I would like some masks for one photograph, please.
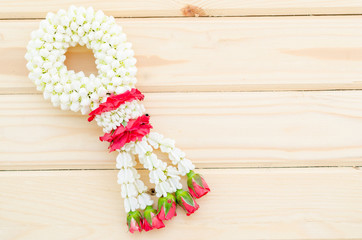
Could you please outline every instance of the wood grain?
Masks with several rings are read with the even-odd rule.
[[[232,240],[249,239],[344,239],[360,238],[362,232],[362,193],[361,189],[362,177],[361,170],[349,168],[325,168],[321,169],[250,169],[218,170],[200,170],[209,183],[212,190],[209,194],[198,201],[201,209],[187,218],[182,209],[178,209],[178,216],[170,221],[166,222],[166,228],[145,233],[132,235],[126,231],[124,210],[119,187],[116,183],[116,171],[97,170],[93,171],[44,171],[0,172],[0,179],[3,184],[0,185],[0,236],[2,240],[62,239],[66,240],[85,239],[170,239],[200,239],[200,235],[205,239],[228,239]],[[141,175],[146,177],[146,171],[141,171]]]
[[[183,149],[199,168],[218,167],[222,168],[233,167],[347,166],[362,166],[362,91],[318,91],[316,92],[278,92],[214,93],[148,93],[144,102],[155,131],[175,139],[179,147]],[[98,136],[102,135],[101,129],[94,123],[88,123],[85,116],[54,108],[50,103],[43,100],[41,95],[1,95],[0,100],[0,169],[97,168],[114,169],[116,154],[109,154],[107,150],[108,144],[99,142]]]
[[[0,240],[43,240],[184,239],[226,239],[231,240],[252,239],[362,239],[362,174],[358,166],[362,166],[362,18],[362,1],[298,0],[290,1],[272,0],[166,0],[102,0],[78,0],[49,1],[0,0]],[[72,4],[94,7],[116,17],[133,44],[138,62],[138,88],[146,94],[145,104],[155,131],[175,139],[178,145],[195,164],[198,172],[204,175],[212,190],[208,195],[198,201],[200,210],[188,218],[180,208],[176,218],[166,223],[166,229],[131,235],[127,231],[120,186],[116,184],[115,155],[107,152],[107,144],[98,141],[102,131],[95,123],[88,123],[84,116],[55,108],[41,96],[27,76],[24,56],[31,31],[37,29],[41,18],[48,12],[67,7]],[[77,47],[68,50],[66,64],[71,69],[96,73],[94,58],[88,49]],[[143,179],[148,182],[148,172],[137,166]],[[225,16],[216,18],[207,18],[203,16]],[[185,16],[202,16],[198,18],[186,18]],[[332,16],[309,16],[305,15],[336,15]]]
[[[123,27],[134,47],[138,61],[138,87],[144,92],[203,91],[306,90],[346,89],[362,89],[362,30],[362,16],[351,17],[296,17],[274,18],[210,18],[188,19],[122,19],[118,21]],[[30,32],[38,27],[39,21],[0,21],[0,82],[0,94],[29,93],[36,93],[35,87],[27,76],[28,72],[25,67],[25,47],[29,39]],[[84,50],[79,49],[68,55],[80,61],[71,61],[69,68],[74,68],[74,62],[86,69],[93,65],[91,56],[88,61],[83,55]]]
[[[29,1],[21,0],[2,0],[0,3],[0,18],[43,18],[48,11],[56,11],[61,8],[67,8],[71,5],[82,6],[92,6],[96,9],[101,9],[106,13],[118,17],[148,17],[181,16],[194,16],[197,14],[203,16],[234,16],[267,15],[296,15],[325,14],[362,14],[362,5],[361,1],[357,0],[329,1],[331,0],[296,0],[290,1],[274,0],[256,0],[252,1],[244,0],[225,0],[221,1],[209,0],[155,0],[151,1],[143,0],[106,0],[102,1],[90,0],[68,0],[58,1],[36,0]],[[195,11],[196,6],[199,10]]]

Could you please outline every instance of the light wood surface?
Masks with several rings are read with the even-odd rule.
[[[148,93],[144,102],[155,131],[175,139],[179,147],[183,149],[198,167],[237,167],[346,166],[361,166],[362,144],[362,91],[321,91],[319,92],[280,92],[198,93]],[[0,160],[0,169],[36,169],[101,168],[114,169],[116,154],[108,154],[106,143],[101,143],[98,137],[104,134],[95,123],[88,123],[85,116],[56,108],[44,100],[41,95],[0,95]]]
[[[233,240],[248,239],[362,239],[362,159],[362,1],[298,0],[290,1],[272,0],[228,0],[224,1],[208,0],[118,0],[91,1],[0,0],[0,240],[41,240],[186,239]],[[180,208],[175,219],[166,223],[166,229],[133,235],[127,232],[120,188],[116,183],[115,154],[107,153],[107,145],[97,140],[103,131],[94,123],[88,123],[85,116],[60,110],[44,100],[27,76],[24,56],[31,31],[35,30],[46,12],[68,7],[70,4],[92,6],[118,18],[133,45],[138,63],[138,88],[147,95],[144,103],[156,131],[174,139],[205,177],[212,190],[208,195],[199,200],[200,208],[197,213],[187,218]],[[66,64],[70,69],[96,72],[91,51],[77,47],[68,50]],[[144,180],[148,183],[148,172],[137,166]]]
[[[248,239],[348,239],[361,237],[362,206],[361,208],[362,194],[361,190],[362,180],[361,170],[349,168],[292,169],[258,169],[200,170],[212,187],[212,191],[198,201],[201,209],[187,218],[182,209],[178,209],[176,218],[166,223],[166,228],[146,233],[131,235],[124,228],[125,223],[120,188],[116,183],[116,171],[95,170],[91,171],[50,171],[0,172],[0,179],[3,184],[0,185],[1,208],[0,221],[0,236],[2,240],[45,239],[44,236],[52,236],[51,239],[170,239],[206,239],[229,239],[233,240]],[[146,174],[143,170],[142,175]]]
[[[238,16],[271,15],[299,15],[322,14],[362,14],[362,2],[358,0],[295,0],[291,1],[275,0],[225,0],[221,1],[213,0],[114,0],[105,0],[101,1],[95,0],[65,0],[61,1],[49,0],[34,0],[30,1],[24,0],[2,0],[0,3],[0,18],[41,18],[45,17],[48,11],[56,11],[61,8],[67,8],[71,5],[82,6],[87,7],[92,6],[96,9],[101,9],[106,13],[118,17],[137,17],[192,16]]]
[[[158,19],[123,19],[118,21],[123,27],[134,47],[138,61],[138,86],[143,92],[178,91],[236,91],[291,90],[362,89],[362,77],[362,30],[362,16],[347,17],[303,17],[261,18],[218,18]],[[36,93],[35,87],[27,77],[28,72],[25,66],[26,62],[24,58],[27,43],[30,37],[30,32],[38,28],[39,21],[14,20],[16,21],[0,21],[0,93]],[[69,61],[70,67],[89,65],[94,56],[88,55],[89,59],[83,56],[84,49],[75,50],[69,57],[79,61]],[[84,67],[88,70],[92,67]]]

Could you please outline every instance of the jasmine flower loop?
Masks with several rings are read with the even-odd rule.
[[[108,17],[101,11],[95,12],[92,7],[87,8],[71,6],[68,11],[60,10],[56,13],[48,13],[45,20],[41,21],[39,29],[32,32],[25,57],[28,61],[27,66],[30,72],[29,77],[36,85],[38,90],[43,91],[44,97],[51,100],[54,106],[59,106],[64,110],[80,111],[84,114],[88,114],[92,110],[97,108],[101,103],[105,102],[109,94],[120,94],[133,88],[136,82],[135,76],[137,69],[135,66],[136,61],[132,48],[132,44],[126,41],[126,36],[122,31],[122,27],[116,24],[115,20],[112,16]],[[82,72],[68,71],[64,64],[65,54],[68,48],[77,45],[85,46],[93,51],[96,61],[98,72],[97,76],[93,75],[87,76]]]
[[[117,25],[113,17],[105,16],[101,10],[96,12],[91,8],[76,7],[72,6],[67,10],[59,10],[56,14],[48,13],[45,20],[41,21],[39,29],[32,32],[25,57],[28,61],[29,77],[43,94],[45,99],[50,99],[54,106],[59,106],[63,110],[79,111],[83,114],[89,114],[89,121],[94,120],[103,130],[104,134],[99,140],[110,142],[109,149],[118,153],[116,160],[116,168],[120,170],[117,175],[126,214],[129,232],[147,231],[165,227],[163,221],[175,217],[177,204],[186,210],[187,215],[194,213],[199,207],[194,198],[199,198],[207,194],[210,189],[203,177],[199,174],[194,172],[195,167],[182,150],[175,146],[175,141],[160,134],[151,131],[152,127],[149,115],[145,113],[145,109],[141,102],[144,98],[143,94],[135,88],[137,67],[131,43],[127,42],[121,27]],[[91,74],[87,76],[82,72],[69,71],[64,64],[65,54],[68,48],[77,45],[85,46],[93,51],[98,71],[98,76]],[[154,186],[155,199],[158,203],[158,209],[154,209],[153,203],[147,187],[141,180],[136,168],[137,164],[135,154],[138,160],[149,173],[149,180]],[[182,190],[181,177],[187,175],[189,192]],[[174,166],[170,166],[157,155],[162,153],[169,158]],[[161,149],[157,153],[154,149]]]

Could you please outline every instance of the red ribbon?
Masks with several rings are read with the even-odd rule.
[[[138,89],[134,88],[132,89],[127,91],[121,94],[117,95],[110,95],[107,99],[107,101],[99,105],[100,106],[88,114],[91,116],[88,119],[89,122],[93,120],[97,114],[98,115],[99,115],[105,112],[111,111],[117,109],[118,107],[126,102],[132,101],[134,100],[138,100],[142,101],[144,98],[144,96]]]
[[[149,116],[142,115],[136,119],[129,120],[126,126],[121,125],[117,127],[117,129],[113,130],[109,133],[104,134],[104,136],[100,137],[100,141],[106,141],[110,142],[109,148],[111,152],[121,148],[127,143],[132,141],[141,140],[145,135],[149,134],[150,130],[152,127],[149,121]],[[107,99],[107,101],[99,105],[100,106],[88,114],[91,116],[88,119],[89,122],[93,120],[96,116],[106,112],[114,110],[118,108],[123,104],[130,101],[137,100],[144,100],[144,95],[137,89],[134,88],[119,95],[110,95]]]
[[[149,122],[149,116],[144,115],[137,118],[138,119],[133,119],[129,120],[126,126],[121,125],[116,129],[109,133],[104,134],[104,136],[99,138],[102,141],[106,141],[110,142],[110,147],[109,145],[110,152],[114,151],[121,148],[127,143],[138,140],[140,141],[145,135],[149,134],[150,130],[152,127],[150,123]]]

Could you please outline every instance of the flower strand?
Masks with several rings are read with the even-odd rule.
[[[160,148],[161,152],[167,153],[170,159],[174,165],[176,165],[178,170],[182,176],[184,176],[192,170],[196,169],[195,168],[194,164],[188,159],[185,158],[185,153],[181,150],[180,149],[175,147],[175,141],[169,138],[164,138],[164,136],[158,133],[154,132],[153,132],[149,134],[148,134],[146,138],[147,142],[155,149],[156,149]]]
[[[148,144],[146,138],[141,141],[137,141],[134,145],[133,152],[138,155],[140,163],[147,169],[151,172],[149,174],[150,182],[155,184],[156,196],[161,198],[161,196],[166,197],[168,193],[174,193],[177,189],[181,189],[182,185],[180,182],[180,174],[176,168],[171,166],[167,166],[167,164],[159,159],[155,153],[154,155],[151,145]]]
[[[118,184],[121,184],[121,193],[124,200],[124,206],[126,212],[134,211],[137,209],[145,209],[149,205],[154,204],[150,197],[147,193],[147,188],[144,184],[140,179],[140,175],[136,172],[138,171],[133,167],[137,164],[134,159],[134,156],[129,153],[130,152],[120,151],[117,157],[117,161],[116,166],[120,170],[118,174]]]

